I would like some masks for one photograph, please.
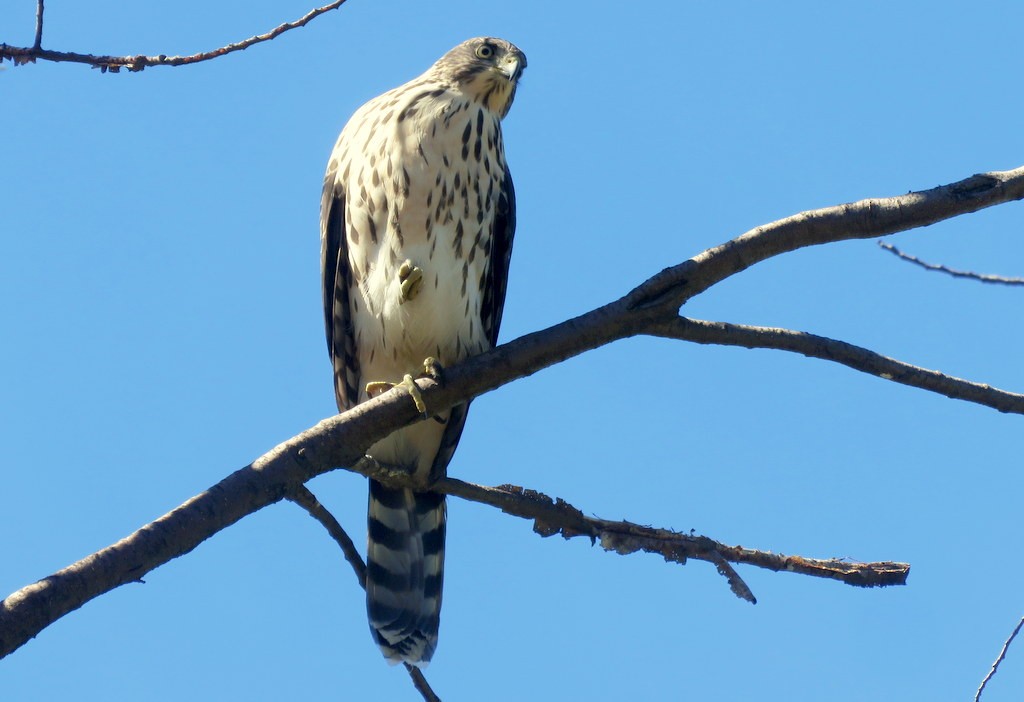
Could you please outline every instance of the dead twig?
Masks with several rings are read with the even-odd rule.
[[[982,681],[978,689],[974,698],[974,702],[980,702],[981,696],[986,686],[996,673],[998,667],[1005,657],[1009,647],[1024,625],[1024,617],[1017,624],[1013,631],[1005,642],[999,654],[993,664],[990,670]]]
[[[42,32],[43,0],[38,0],[35,43],[32,47],[18,47],[0,44],[0,62],[6,59],[13,61],[15,65],[22,65],[40,60],[86,64],[105,72],[118,73],[122,67],[132,72],[141,71],[150,66],[176,66],[187,65],[209,60],[246,49],[256,44],[272,40],[285,32],[305,25],[320,15],[341,7],[347,0],[338,0],[312,10],[297,20],[284,23],[265,33],[215,49],[185,56],[147,55],[123,56],[98,55],[41,49]]]
[[[360,586],[365,589],[366,565],[351,538],[333,515],[324,507],[310,490],[303,485],[295,485],[288,494],[287,498],[304,509],[307,513],[321,524],[340,547],[346,559],[352,567]]]
[[[944,265],[928,263],[912,255],[905,253],[895,246],[883,241],[877,241],[880,247],[892,253],[901,259],[914,264],[927,270],[941,272],[954,277],[974,280],[985,283],[1015,286],[1024,285],[1024,278],[1014,277],[1008,277],[991,274],[984,274],[968,271],[957,270]]]
[[[287,499],[300,506],[323,526],[340,547],[346,559],[352,567],[361,587],[365,589],[366,565],[351,539],[337,520],[319,501],[311,491],[303,485],[295,485],[287,495]],[[430,686],[421,670],[406,663],[405,667],[415,687],[426,702],[441,702],[439,698]]]
[[[705,536],[646,526],[626,521],[615,521],[586,516],[582,511],[560,498],[552,498],[540,492],[513,485],[487,487],[447,477],[431,486],[436,491],[498,508],[507,514],[533,520],[535,532],[544,537],[560,535],[564,538],[586,537],[606,550],[625,555],[641,551],[662,556],[666,561],[684,564],[690,559],[711,562],[728,580],[736,595],[753,603],[757,600],[732,568],[722,569],[722,561],[750,565],[775,571],[785,571],[834,580],[859,587],[879,587],[905,584],[910,568],[909,564],[890,562],[860,563],[836,559],[811,559],[723,544]],[[394,470],[376,464],[372,459],[364,458],[351,470],[396,485],[410,486],[409,478],[400,479]]]

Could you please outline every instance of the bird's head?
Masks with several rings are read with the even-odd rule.
[[[478,37],[466,41],[453,48],[436,63],[432,70],[439,72],[443,77],[457,84],[462,91],[502,118],[507,114],[513,101],[518,81],[527,65],[527,59],[521,50],[511,43],[502,39],[489,37]]]

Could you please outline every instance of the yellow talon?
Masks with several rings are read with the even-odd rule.
[[[401,289],[400,298],[401,303],[413,300],[418,294],[422,286],[423,272],[419,267],[414,265],[411,260],[406,260],[401,265],[398,272]]]
[[[415,404],[418,411],[426,417],[428,416],[427,409],[420,390],[416,384],[414,379],[411,375],[406,374],[401,382],[397,383],[392,383],[384,381],[374,381],[366,384],[365,389],[367,396],[371,398],[396,387],[402,387],[410,394]]]

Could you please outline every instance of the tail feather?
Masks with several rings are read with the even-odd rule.
[[[390,488],[370,479],[368,518],[367,605],[371,631],[384,656],[392,663],[405,662],[422,667],[430,661],[437,642],[442,592],[446,510],[444,496],[440,494]]]

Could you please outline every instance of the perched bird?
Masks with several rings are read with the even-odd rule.
[[[338,407],[343,411],[392,384],[405,384],[423,410],[412,376],[491,349],[496,343],[503,308],[515,223],[515,196],[504,153],[501,122],[510,109],[527,58],[515,45],[497,38],[474,38],[455,46],[422,75],[364,104],[351,118],[340,134],[329,161],[321,200],[321,263],[326,333]],[[371,479],[369,489],[366,603],[372,635],[388,661],[424,666],[431,660],[437,642],[442,592],[446,510],[443,494],[390,488]],[[442,478],[466,423],[468,403],[399,430],[373,445],[367,453],[382,464],[412,469],[418,477]]]

